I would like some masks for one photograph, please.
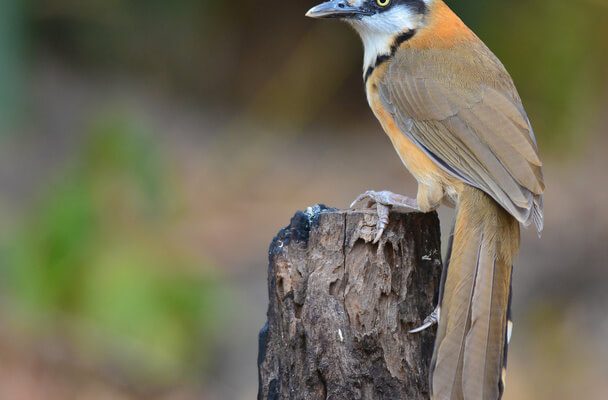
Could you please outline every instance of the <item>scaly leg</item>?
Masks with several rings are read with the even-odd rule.
[[[376,244],[380,239],[389,221],[389,213],[392,208],[420,211],[417,200],[401,195],[393,193],[389,191],[368,191],[358,196],[349,208],[353,208],[358,203],[367,200],[367,207],[371,208],[375,203],[378,216],[378,221],[376,227],[376,235],[374,241]]]

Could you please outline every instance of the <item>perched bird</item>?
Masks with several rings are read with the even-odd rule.
[[[442,0],[332,0],[313,7],[306,15],[315,18],[336,18],[348,22],[360,35],[364,45],[363,75],[368,103],[390,139],[403,163],[419,183],[416,200],[389,192],[367,191],[355,201],[376,205],[379,216],[376,241],[388,222],[389,209],[411,208],[424,212],[435,210],[442,202],[456,207],[456,218],[437,308],[420,329],[424,329],[439,320],[430,377],[432,400],[494,400],[502,398],[504,387],[507,346],[511,335],[510,309],[512,262],[519,248],[520,226],[534,224],[539,232],[543,229],[543,179],[537,145],[532,128],[514,84],[502,63]]]

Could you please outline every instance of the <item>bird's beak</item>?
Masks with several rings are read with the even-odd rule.
[[[305,15],[312,18],[354,18],[370,14],[370,12],[349,4],[346,0],[331,0],[320,4],[310,9]]]

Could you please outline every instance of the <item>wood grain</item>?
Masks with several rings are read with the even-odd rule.
[[[268,321],[259,334],[259,400],[299,399],[306,400],[329,399],[397,399],[420,400],[429,398],[428,373],[433,347],[434,328],[413,336],[407,331],[417,326],[433,310],[441,270],[439,222],[436,213],[391,214],[391,221],[379,244],[371,244],[377,217],[373,211],[342,211],[316,206],[305,212],[299,212],[293,217],[289,226],[281,230],[270,245],[268,277],[269,300]]]

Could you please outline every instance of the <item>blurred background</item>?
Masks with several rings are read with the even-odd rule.
[[[265,319],[267,245],[295,211],[319,202],[345,208],[356,195],[368,188],[415,194],[415,186],[366,105],[361,76],[362,49],[357,37],[346,25],[303,18],[311,1],[135,0],[1,0],[0,9],[0,399],[227,399],[253,399],[257,390],[256,336]],[[493,0],[448,2],[501,58],[516,81],[538,137],[547,175],[546,229],[540,241],[532,230],[524,232],[523,251],[515,268],[515,326],[506,399],[606,399],[608,395],[608,156],[608,0]],[[450,210],[440,211],[445,231],[450,223]]]

